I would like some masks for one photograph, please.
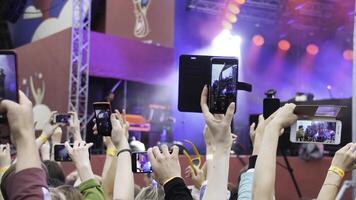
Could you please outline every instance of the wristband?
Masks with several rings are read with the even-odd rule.
[[[341,169],[341,168],[334,166],[330,166],[329,170],[327,171],[331,171],[335,173],[341,177],[342,178],[343,178],[345,174],[344,170]]]
[[[131,149],[123,149],[119,151],[118,150],[117,157],[122,153],[125,152],[129,152],[131,155]]]
[[[173,176],[175,177],[170,178],[163,183],[162,186],[163,186],[170,181],[176,178],[182,178],[178,176]]]
[[[117,152],[116,148],[112,147],[108,148],[107,147],[106,154],[106,155],[114,157],[112,156],[114,156],[118,153]]]
[[[9,166],[5,167],[0,167],[0,174],[4,174],[7,170],[9,167]]]
[[[48,140],[48,137],[47,136],[42,134],[41,136],[40,134],[39,140],[44,143]]]

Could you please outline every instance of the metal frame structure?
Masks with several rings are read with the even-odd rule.
[[[86,136],[87,112],[87,108],[89,85],[89,67],[90,45],[91,4],[91,0],[72,0],[72,24],[71,47],[71,55],[69,77],[69,89],[68,110],[77,112],[79,120],[81,124],[81,130],[84,134],[84,141]]]

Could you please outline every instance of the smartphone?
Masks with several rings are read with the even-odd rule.
[[[111,111],[111,107],[110,103],[106,102],[96,102],[92,104],[94,105],[93,106],[95,114],[97,129],[99,135],[106,136],[111,136],[111,133],[112,127],[110,119]]]
[[[209,84],[210,71],[211,61],[212,56],[194,55],[181,55],[179,59],[179,72],[178,95],[178,110],[182,112],[201,112],[200,102],[200,98],[202,90],[204,86]]]
[[[280,108],[280,100],[277,98],[265,98],[263,101],[263,115],[264,119],[266,119],[276,111]]]
[[[18,102],[18,98],[17,69],[17,57],[15,52],[13,51],[0,51],[0,98],[3,99],[12,100],[10,101]],[[6,114],[4,113],[0,113],[0,123],[6,123],[7,121]]]
[[[234,101],[236,105],[237,90],[238,65],[238,59],[234,58],[214,57],[211,60],[211,71],[209,92],[208,101],[209,109],[211,113],[225,114],[228,107]],[[236,106],[235,107],[235,113],[236,111]]]
[[[67,162],[72,161],[72,160],[69,155],[67,150],[66,149],[64,144],[55,144],[54,147],[54,157],[55,161],[63,162]],[[73,147],[73,144],[70,144],[71,147]]]
[[[336,145],[340,144],[341,138],[341,131],[342,125],[341,121],[337,120],[316,119],[308,120],[298,120],[291,126],[290,141],[294,143],[319,143],[332,145]]]
[[[131,154],[132,158],[132,169],[133,173],[152,173],[152,169],[151,164],[148,158],[147,152],[134,152]]]
[[[73,121],[72,114],[66,113],[54,113],[53,118],[53,124],[61,123],[62,124],[69,125],[71,121],[73,124]]]

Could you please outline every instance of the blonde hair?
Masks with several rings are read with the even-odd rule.
[[[142,189],[136,197],[135,200],[164,200],[164,196],[165,197],[163,188],[160,186],[154,187],[156,186],[147,186],[149,187],[142,188]]]

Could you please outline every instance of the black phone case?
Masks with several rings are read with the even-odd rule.
[[[185,55],[181,55],[179,59],[179,79],[178,88],[178,110],[184,112],[201,112],[200,101],[200,96],[204,85],[209,85],[210,77],[211,64],[211,60],[212,56],[199,56]],[[194,57],[194,59],[191,58]]]

